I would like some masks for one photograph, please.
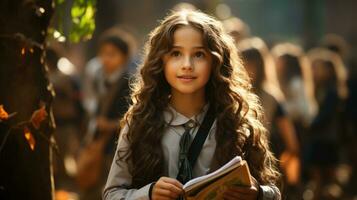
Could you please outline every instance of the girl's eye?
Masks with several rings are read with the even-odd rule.
[[[205,53],[200,51],[201,52],[197,52],[193,55],[197,58],[204,58],[205,57]]]
[[[181,55],[182,54],[178,51],[173,51],[169,54],[173,57],[177,57]]]

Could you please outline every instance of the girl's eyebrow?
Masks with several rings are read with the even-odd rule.
[[[192,47],[192,49],[205,49],[205,47],[203,46],[196,46]],[[173,46],[171,47],[173,48],[181,49],[184,47],[175,45]]]

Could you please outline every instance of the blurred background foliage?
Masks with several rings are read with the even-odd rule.
[[[96,0],[77,0],[71,1],[59,0],[55,0],[55,14],[54,18],[53,23],[49,30],[49,36],[54,39],[56,39],[61,42],[65,42],[67,39],[69,42],[76,43],[82,40],[87,40],[91,38],[93,33],[95,29],[95,20],[96,4]]]

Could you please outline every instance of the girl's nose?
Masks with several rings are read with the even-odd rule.
[[[193,65],[191,57],[187,56],[184,58],[184,59],[182,67],[182,69],[187,70],[191,70],[193,69]]]

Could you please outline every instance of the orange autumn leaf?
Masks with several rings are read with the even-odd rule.
[[[26,126],[24,129],[24,134],[25,138],[27,141],[32,151],[33,150],[35,149],[35,145],[36,143],[35,139],[30,131]]]
[[[8,114],[3,107],[3,105],[0,105],[0,121],[3,120],[7,120],[9,116]]]
[[[32,114],[31,121],[32,125],[37,129],[41,128],[40,127],[41,122],[45,120],[46,119],[48,115],[45,109],[45,106],[42,106],[41,108],[33,112],[35,113]]]

